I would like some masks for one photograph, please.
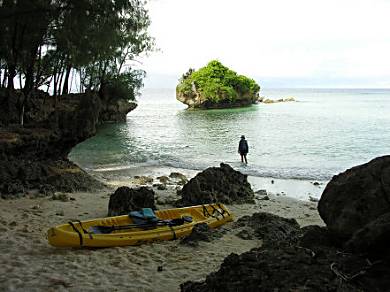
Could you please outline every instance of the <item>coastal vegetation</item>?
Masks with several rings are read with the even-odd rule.
[[[100,1],[80,0],[51,1],[47,0],[20,0],[14,1],[6,0],[1,2],[0,11],[0,87],[9,91],[16,89],[21,89],[25,97],[18,101],[20,111],[24,110],[32,92],[40,88],[55,96],[69,93],[71,89],[75,92],[98,91],[102,94],[106,92],[113,92],[117,97],[130,100],[134,100],[137,91],[142,85],[143,71],[135,69],[132,66],[140,54],[154,50],[154,39],[150,37],[147,31],[150,21],[147,11],[144,7],[144,2],[137,0],[116,1],[104,0]]]
[[[142,83],[144,72],[135,68],[137,57],[154,50],[154,40],[147,32],[150,22],[144,1],[134,0],[99,0],[5,0],[0,2],[0,155],[0,192],[2,196],[21,196],[33,191],[47,195],[57,191],[72,191],[98,188],[102,185],[66,158],[73,147],[96,133],[96,125],[101,122],[110,121],[125,121],[127,113],[136,107],[134,100]]]
[[[232,107],[248,105],[256,102],[259,96],[260,86],[252,79],[242,75],[238,75],[236,72],[230,69],[217,60],[212,60],[204,67],[198,70],[190,69],[181,77],[180,82],[176,89],[177,99],[191,107],[204,108]]]

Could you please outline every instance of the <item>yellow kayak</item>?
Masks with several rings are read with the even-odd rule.
[[[195,224],[201,223],[205,223],[211,228],[216,228],[228,222],[233,221],[233,217],[229,210],[222,204],[208,204],[203,205],[172,209],[153,211],[147,208],[139,212],[135,211],[127,215],[95,219],[83,221],[75,221],[53,227],[48,230],[48,240],[51,245],[58,247],[111,247],[116,246],[139,245],[148,242],[159,240],[171,240],[187,236],[190,234]]]

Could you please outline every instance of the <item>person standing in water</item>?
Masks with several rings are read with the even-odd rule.
[[[244,160],[246,164],[248,163],[247,160],[247,154],[249,151],[249,147],[244,135],[242,135],[239,143],[238,152],[241,156],[241,162],[244,162]]]

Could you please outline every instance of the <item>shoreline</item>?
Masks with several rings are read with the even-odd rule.
[[[106,179],[110,187],[96,192],[87,192],[67,193],[67,201],[55,200],[49,197],[27,197],[11,200],[0,199],[0,222],[2,226],[0,236],[0,248],[4,251],[0,255],[3,273],[0,274],[0,290],[55,291],[59,289],[67,291],[96,291],[96,286],[105,291],[114,289],[118,291],[179,291],[181,282],[202,280],[211,272],[218,270],[225,257],[232,253],[240,254],[262,245],[261,239],[246,240],[238,237],[231,222],[223,226],[226,231],[222,237],[208,242],[200,242],[199,247],[192,247],[181,244],[180,240],[156,242],[139,246],[132,246],[97,249],[64,249],[51,247],[47,242],[46,233],[50,227],[70,221],[106,217],[110,194],[124,181],[128,186],[137,187],[131,181],[131,176],[124,176],[117,180],[110,181]],[[258,212],[267,212],[287,218],[295,218],[301,226],[312,225],[324,225],[317,211],[317,203],[295,199],[285,195],[279,195],[268,192],[269,199],[265,201],[263,195],[256,194],[256,204],[226,205],[234,215],[235,221],[240,217]],[[177,199],[176,189],[177,185],[168,185],[166,190],[159,190],[155,187],[157,205],[159,209],[171,208],[172,199]],[[164,171],[172,169],[155,169],[151,172],[137,169],[134,174],[151,176],[155,179],[160,175],[170,175]],[[278,180],[273,185],[279,185]]]
[[[266,177],[260,177],[248,175],[248,179],[254,191],[263,190],[278,196],[285,196],[304,201],[319,200],[324,189],[329,181],[317,180],[289,179]],[[112,187],[127,186],[131,186],[132,182],[130,178],[137,176],[146,176],[155,177],[167,175],[173,172],[178,172],[183,174],[189,179],[193,177],[203,170],[196,170],[172,167],[155,165],[153,166],[121,167],[113,167],[98,169],[87,169],[86,171],[91,175],[101,180],[105,183]]]

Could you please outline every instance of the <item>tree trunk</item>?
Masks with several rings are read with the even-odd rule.
[[[11,66],[10,64],[8,71],[7,86],[8,90],[14,90],[14,78],[16,75],[16,66],[12,64]]]
[[[69,90],[69,84],[68,86],[69,78],[72,66],[69,63],[66,68],[66,72],[64,82],[62,94],[65,95],[63,94],[68,94]]]

